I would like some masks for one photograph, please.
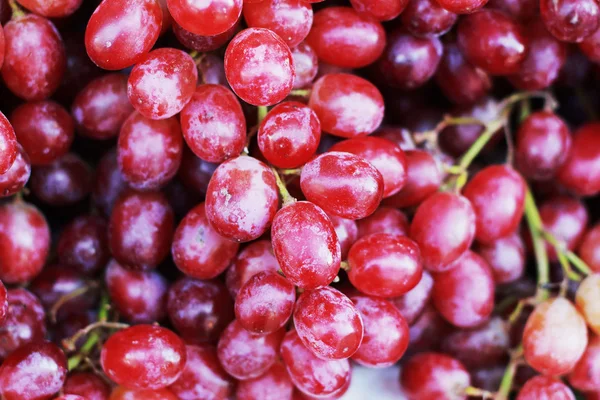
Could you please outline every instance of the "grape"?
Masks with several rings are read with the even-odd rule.
[[[241,106],[233,93],[223,85],[205,84],[197,87],[191,99],[181,112],[181,121],[184,138],[191,150],[202,160],[214,163],[220,163],[230,158],[238,156],[243,150],[246,144],[246,123]]]
[[[468,199],[463,196],[447,193],[436,193],[425,200],[417,209],[410,228],[410,237],[418,244],[421,251],[423,266],[433,272],[441,272],[454,267],[452,263],[465,253],[472,243],[475,235],[476,221],[476,215]]]
[[[186,188],[195,193],[205,195],[209,181],[214,171],[218,165],[204,161],[199,158],[186,146],[184,146],[183,151],[181,164],[177,176]]]
[[[61,264],[72,268],[83,274],[89,275],[93,275],[100,271],[105,266],[109,259],[109,255],[107,229],[107,223],[103,218],[91,215],[85,215],[73,219],[63,230],[60,235],[57,246],[57,254]]]
[[[103,345],[100,359],[103,371],[115,383],[134,389],[161,389],[175,382],[183,371],[186,361],[186,350],[184,342],[176,335],[167,329],[158,326],[144,325],[137,325],[122,330],[113,334]]]
[[[221,237],[208,222],[205,211],[205,203],[201,203],[188,213],[176,229],[171,249],[174,261],[178,268],[188,276],[200,279],[211,279],[221,274],[234,259],[239,248],[239,244]]]
[[[5,53],[5,40],[4,29],[2,28],[0,28],[0,70],[2,66],[4,61]],[[1,3],[4,5],[7,3]],[[2,11],[4,10],[0,10],[0,14]]]
[[[234,319],[233,303],[225,286],[217,280],[208,280],[202,281],[186,277],[180,279],[169,287],[167,302],[167,309],[170,321],[179,334],[189,343],[195,343],[216,342],[224,329]]]
[[[50,231],[44,215],[36,208],[29,204],[21,202],[7,203],[0,206],[0,257],[2,268],[0,268],[0,278],[4,283],[15,284],[22,284],[31,280],[41,272],[49,252],[50,244]]]
[[[456,359],[440,353],[427,352],[419,354],[413,357],[405,363],[401,371],[400,381],[404,392],[409,400],[458,399],[466,399],[465,390],[470,384],[470,378],[468,373],[464,366]]]
[[[406,182],[400,192],[384,200],[384,204],[395,207],[401,208],[418,205],[437,191],[441,184],[442,180],[442,174],[433,156],[425,151],[419,150],[410,150],[405,152],[407,169],[406,178]]]
[[[208,185],[205,209],[208,220],[217,233],[228,239],[242,242],[256,239],[266,232],[274,217],[278,206],[278,195],[274,175],[267,165],[253,158],[246,156],[242,156],[228,160],[220,165],[215,171]]]
[[[364,159],[352,154],[333,151],[323,154],[312,160],[303,167],[300,179],[301,189],[307,199],[323,209],[327,213],[345,218],[354,219],[364,218],[372,214],[380,204],[383,194],[383,179],[381,173],[372,165]]]
[[[351,246],[358,239],[359,235],[357,224],[355,221],[335,216],[328,216],[332,223],[340,244],[341,254],[341,259],[346,259]],[[367,217],[367,219],[370,218],[378,212],[376,211],[371,217]]]
[[[585,207],[581,201],[564,196],[547,199],[539,208],[539,212],[544,228],[557,239],[563,242],[567,249],[574,250],[578,246],[582,239],[589,219],[587,211]],[[547,249],[548,255],[551,260],[557,260],[555,249],[551,245],[547,243]]]
[[[229,44],[226,51],[224,61],[226,77],[234,92],[243,100],[253,105],[262,106],[273,105],[280,102],[291,92],[295,76],[295,69],[291,52],[287,44],[277,35],[268,29],[260,28],[249,28],[237,34]]]
[[[494,282],[492,273],[490,268],[484,260],[474,252],[469,250],[457,260],[448,266],[446,270],[435,275],[432,297],[435,306],[443,317],[457,327],[466,328],[478,326],[488,319],[493,310],[494,304]]]
[[[119,198],[113,208],[109,225],[109,243],[113,257],[120,263],[126,267],[140,269],[149,269],[154,268],[168,255],[174,229],[174,214],[164,195],[158,192],[142,192],[128,191]]]
[[[4,319],[0,324],[0,359],[4,359],[16,350],[29,343],[37,343],[43,340],[46,334],[45,312],[41,303],[37,297],[27,290],[22,288],[16,288],[7,290],[8,309]]]
[[[77,132],[87,137],[100,140],[109,139],[118,135],[122,125],[134,110],[127,96],[127,76],[115,73],[102,76],[90,82],[76,97],[72,106],[72,114],[77,126]]]
[[[286,324],[293,312],[296,294],[294,285],[276,272],[259,272],[250,278],[241,288],[235,300],[235,313],[238,323],[245,329],[254,334],[268,334],[277,331]]]
[[[409,225],[408,219],[405,214],[401,211],[391,207],[381,206],[370,216],[357,221],[356,223],[358,227],[358,234],[357,238],[361,238],[371,234],[380,233],[386,233],[394,235],[406,236],[408,235]]]
[[[417,285],[403,295],[399,297],[390,300],[394,305],[398,309],[408,325],[412,325],[421,315],[430,301],[433,287],[433,279],[430,273],[426,271],[423,271],[421,279]]]
[[[105,280],[106,285],[112,303],[116,309],[125,319],[134,323],[149,323],[162,320],[166,315],[166,303],[168,283],[161,275],[154,271],[131,271],[124,268],[112,259],[108,264],[106,269]]]
[[[0,111],[0,148],[1,152],[0,157],[0,174],[4,174],[7,173],[15,161],[19,152],[16,133],[8,119]]]
[[[296,331],[293,330],[286,333],[281,345],[281,356],[292,381],[299,390],[308,395],[324,397],[329,396],[335,396],[344,391],[344,388],[349,384],[351,371],[350,363],[346,359],[332,360],[324,360],[315,356],[313,352],[306,348]]]
[[[315,82],[310,96],[309,105],[316,113],[321,123],[322,130],[333,135],[348,138],[367,135],[375,131],[382,121],[384,110],[384,102],[381,94],[375,86],[365,79],[345,73],[332,73],[323,76]]]
[[[110,216],[113,207],[118,197],[124,192],[128,185],[123,178],[119,170],[116,150],[110,150],[101,158],[97,166],[93,194],[93,199],[95,204],[106,216]]]
[[[31,174],[31,166],[29,158],[21,145],[17,145],[17,155],[10,168],[4,173],[0,175],[0,197],[6,197],[11,196],[22,190],[29,179]]]
[[[457,15],[443,8],[434,0],[410,0],[401,15],[401,19],[404,27],[412,34],[418,36],[422,36],[431,35],[440,36],[449,31],[457,20]]]
[[[4,26],[5,46],[5,55],[1,73],[6,87],[17,96],[28,101],[42,100],[51,96],[57,89],[63,77],[66,66],[66,56],[63,42],[55,26],[48,19],[32,14],[28,14],[11,20]]]
[[[443,46],[440,40],[436,36],[415,37],[401,29],[397,29],[390,34],[383,56],[379,59],[378,67],[383,79],[388,85],[405,90],[414,89],[424,85],[435,73],[443,53]]]
[[[600,20],[600,9],[598,5],[595,1],[587,0],[540,0],[540,7],[541,17],[548,31],[558,39],[567,42],[580,42],[594,33],[599,26]]]
[[[568,400],[575,400],[575,396],[569,387],[564,384],[559,380],[555,378],[544,376],[535,376],[527,381],[520,390],[516,400],[536,400],[544,398],[554,398]]]
[[[348,276],[353,285],[361,292],[369,295],[381,297],[396,297],[406,293],[417,285],[421,278],[422,272],[421,258],[419,248],[416,243],[406,237],[385,233],[375,233],[361,238],[353,244],[348,255],[348,263],[349,267]]]
[[[394,364],[401,358],[407,348],[409,340],[409,328],[404,318],[400,312],[393,304],[386,300],[360,295],[351,297],[364,322],[364,336],[361,344],[356,353],[353,354],[352,359],[361,364],[370,367],[383,368]]]
[[[183,28],[175,22],[173,25],[173,32],[179,42],[187,48],[200,52],[206,52],[215,50],[226,44],[234,35],[239,29],[239,24],[235,24],[230,28],[224,32],[216,35],[210,36],[198,35]],[[209,54],[205,54],[203,59],[210,55]],[[205,81],[204,83],[214,83]]]
[[[180,126],[176,117],[158,120],[149,119],[135,111],[123,124],[120,131],[117,148],[117,158],[122,176],[132,188],[146,191],[159,189],[168,183],[177,172],[181,162],[183,143]]]
[[[524,175],[532,179],[542,180],[551,178],[567,159],[571,145],[571,137],[569,129],[565,122],[552,112],[540,111],[530,114],[520,126],[516,138],[515,156],[518,168]]]
[[[361,16],[353,9],[349,7],[327,7],[315,13],[312,27],[305,41],[315,50],[319,60],[335,66],[345,68],[359,68],[367,66],[377,60],[383,52],[386,40],[384,29],[379,22],[367,16]]]
[[[113,390],[109,400],[176,400],[179,398],[172,393],[172,392],[167,389],[149,390],[135,390],[126,388],[121,385]]]
[[[217,357],[215,349],[208,347],[203,347],[187,345],[187,361],[183,372],[180,376],[169,388],[180,400],[215,399],[227,399],[232,395],[234,383],[231,377],[222,368]]]
[[[283,364],[277,361],[268,371],[259,377],[251,379],[240,381],[237,386],[236,393],[236,399],[241,400],[292,400],[294,387]]]
[[[585,278],[577,290],[575,301],[578,308],[585,318],[587,323],[596,334],[600,334],[600,309],[598,305],[598,299],[600,295],[600,275],[596,274],[592,274]]]
[[[385,0],[381,1],[365,0],[351,0],[352,7],[360,14],[374,18],[380,21],[386,21],[393,20],[404,11],[410,0]]]
[[[588,344],[588,336],[584,318],[568,300],[563,298],[555,298],[546,301],[537,306],[529,317],[527,321],[523,335],[523,343],[524,355],[527,363],[537,371],[547,375],[562,375],[571,371],[583,354]]]
[[[300,89],[309,86],[316,77],[318,70],[318,60],[315,51],[305,42],[303,42],[291,49],[293,61],[295,68],[295,73],[296,73],[293,86],[294,89]]]
[[[482,243],[490,243],[500,238],[508,236],[516,231],[523,215],[526,187],[524,179],[511,167],[503,165],[495,165],[484,168],[473,177],[463,190],[463,194],[470,202],[476,215],[476,230],[475,239]]]
[[[0,325],[6,319],[9,305],[8,302],[8,295],[7,290],[3,283],[0,280]]]
[[[588,123],[579,128],[574,134],[571,149],[567,160],[560,169],[557,176],[560,183],[573,192],[581,196],[593,196],[600,192],[600,135],[598,135],[598,129],[600,129],[600,124],[592,123]]]
[[[566,61],[567,53],[567,47],[565,43],[559,41],[549,33],[544,25],[539,19],[525,26],[525,34],[528,39],[529,51],[518,73],[509,77],[509,79],[514,86],[523,90],[538,90],[545,89],[551,85],[558,77],[559,73]]]
[[[309,202],[301,201],[286,205],[275,216],[271,230],[273,250],[279,264],[287,279],[295,285],[305,289],[313,289],[327,285],[333,281],[336,276],[340,266],[341,250],[334,227],[325,212],[317,206]]]
[[[169,118],[180,112],[191,98],[196,88],[197,78],[197,69],[193,58],[183,51],[171,48],[161,48],[151,52],[133,68],[128,78],[127,91],[128,97],[131,103],[138,112],[147,118],[154,119],[162,119]]]
[[[236,24],[241,14],[242,8],[242,0],[211,0],[199,3],[185,0],[167,0],[168,9],[175,22],[185,29],[197,35],[212,36],[225,32]]]
[[[438,0],[439,4],[444,8],[454,13],[459,14],[470,14],[475,12],[483,8],[489,0]]]
[[[243,328],[236,319],[222,332],[217,349],[217,353],[220,363],[228,374],[238,379],[243,380],[255,378],[264,374],[275,362],[277,358],[278,349],[284,334],[283,330],[277,331],[264,335],[254,335]]]
[[[497,10],[483,10],[464,17],[458,25],[458,44],[459,48],[469,62],[493,75],[504,75],[517,73],[527,54],[528,46],[526,38],[521,31],[521,27],[507,15]]]
[[[74,13],[81,5],[83,0],[63,0],[48,2],[41,0],[18,0],[19,4],[24,7],[39,15],[50,18],[65,17]]]
[[[454,103],[460,105],[470,105],[482,99],[489,91],[492,85],[489,75],[482,69],[474,66],[467,61],[458,47],[455,43],[445,43],[444,48],[444,54],[441,60],[436,73],[436,82],[446,97]]]
[[[362,318],[351,300],[338,290],[327,286],[319,289],[307,291],[301,294],[296,304],[293,315],[296,332],[306,347],[318,357],[325,360],[345,359],[352,356],[358,349],[363,339],[364,329]]]
[[[539,15],[539,0],[489,0],[488,5],[487,3],[488,8],[497,9],[502,11],[516,20],[526,22]]]
[[[62,388],[67,374],[67,361],[63,352],[55,345],[46,340],[26,345],[18,349],[5,359],[0,368],[0,392],[5,400],[42,399],[49,399]]]
[[[246,22],[250,28],[265,28],[271,30],[284,40],[290,48],[298,45],[305,39],[311,28],[313,21],[313,14],[311,6],[302,0],[265,0],[260,2],[245,4],[243,8],[243,15]]]
[[[85,399],[90,400],[107,400],[110,393],[110,387],[96,374],[89,372],[75,372],[68,375],[63,388],[65,394],[72,394],[81,396]]]
[[[141,61],[154,45],[160,33],[163,19],[161,7],[158,1],[154,0],[103,0],[91,16],[87,24],[85,34],[85,43],[87,52],[91,60],[100,67],[107,70],[117,70],[129,67]]]
[[[297,168],[308,162],[316,152],[321,136],[321,126],[316,114],[308,107],[301,103],[293,101],[288,101],[279,104],[270,110],[259,126],[257,137],[258,145],[262,154],[270,163],[279,168]]]
[[[240,289],[251,277],[260,272],[276,272],[280,268],[276,258],[273,253],[273,250],[270,242],[266,240],[259,240],[251,243],[238,253],[237,257],[228,269],[226,275],[226,284],[231,296],[235,299]]]
[[[597,29],[595,32],[588,36],[579,43],[578,44],[579,49],[588,60],[592,62],[596,63],[600,62],[600,29]]]
[[[595,272],[600,272],[600,225],[596,223],[596,225],[587,231],[579,247],[579,255],[588,266]]]
[[[509,236],[495,240],[488,244],[479,246],[477,252],[490,266],[494,279],[497,284],[503,284],[513,282],[522,277],[525,269],[525,246],[520,236],[516,233]]]
[[[409,346],[409,352],[412,354],[425,351],[430,351],[439,349],[441,340],[447,335],[454,331],[454,328],[437,312],[433,306],[427,305],[424,309],[421,314],[410,327],[409,332],[410,339]]]
[[[45,203],[55,206],[64,206],[73,204],[81,201],[89,195],[91,190],[92,169],[80,157],[73,153],[67,153],[66,155],[56,160],[49,165],[34,167],[31,176],[31,190],[37,197]]]

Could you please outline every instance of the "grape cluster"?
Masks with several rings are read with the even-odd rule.
[[[600,57],[600,3],[589,0],[0,0],[0,399],[5,400],[234,400],[389,399],[424,400],[600,400]]]

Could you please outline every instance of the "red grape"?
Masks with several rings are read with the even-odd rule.
[[[183,145],[180,125],[176,117],[158,120],[149,119],[135,111],[122,125],[118,141],[117,152],[119,168],[123,177],[131,187],[140,190],[156,190],[167,184],[176,174],[181,162]]]
[[[296,293],[294,285],[277,273],[264,271],[254,275],[242,286],[235,300],[235,312],[238,323],[245,329],[252,333],[259,334],[268,334],[277,331],[285,325],[292,314],[296,297]]]
[[[16,350],[29,343],[38,343],[43,340],[46,334],[46,327],[44,307],[36,296],[27,290],[22,288],[9,289],[7,293],[8,307],[6,315],[4,319],[0,324],[0,359],[4,359]]]
[[[279,104],[270,110],[259,126],[257,137],[258,145],[262,154],[270,163],[279,168],[297,168],[308,162],[315,153],[319,144],[321,136],[321,125],[314,111],[303,104],[293,101],[288,101]]]
[[[115,73],[102,76],[92,81],[78,94],[73,103],[72,108],[72,114],[77,125],[77,132],[87,137],[100,140],[108,139],[118,135],[122,125],[134,110],[129,101],[127,94],[127,76]]]
[[[107,70],[117,70],[129,67],[141,61],[154,45],[160,33],[162,24],[162,10],[159,2],[155,0],[103,0],[91,16],[87,24],[85,34],[85,43],[87,52],[91,60],[100,67]]]
[[[483,69],[493,75],[504,75],[517,73],[526,57],[528,49],[527,38],[522,34],[520,26],[504,13],[496,10],[483,10],[464,17],[458,25],[458,45],[467,60],[475,66]]]
[[[400,312],[393,304],[386,300],[360,295],[351,297],[364,322],[364,336],[361,345],[351,359],[365,366],[380,368],[387,367],[397,362],[402,356],[407,348],[409,340],[409,328],[404,318]]]
[[[276,258],[273,253],[273,250],[270,242],[266,240],[260,240],[251,243],[241,251],[239,253],[234,261],[228,269],[226,276],[226,284],[231,296],[235,299],[240,289],[251,277],[260,272],[277,272],[280,268]]]
[[[488,8],[497,9],[504,12],[516,20],[526,22],[539,15],[539,0],[489,0],[488,5],[487,3]]]
[[[335,216],[329,216],[332,223],[340,244],[341,252],[341,259],[345,259],[353,243],[357,240],[359,236],[357,224],[355,221]],[[376,211],[371,217],[377,213]]]
[[[177,175],[180,181],[189,189],[195,193],[205,195],[209,181],[214,171],[218,165],[204,161],[199,158],[186,146],[184,146],[181,164]]]
[[[198,35],[213,36],[225,32],[236,24],[241,14],[242,8],[242,0],[211,0],[198,3],[187,0],[167,0],[168,9],[175,22],[185,29]]]
[[[66,155],[56,160],[50,164],[33,168],[31,178],[31,190],[38,198],[49,205],[58,206],[64,206],[73,204],[81,201],[91,193],[91,187],[92,169],[79,156],[74,153],[67,153]]]
[[[51,96],[59,86],[66,68],[66,56],[63,42],[55,26],[48,19],[32,14],[28,14],[11,20],[4,26],[5,44],[5,56],[1,72],[5,85],[17,96],[28,101],[42,100]]]
[[[241,400],[292,400],[294,387],[283,364],[277,361],[267,372],[259,377],[247,380],[240,381],[237,386],[236,393],[236,399]]]
[[[181,112],[181,124],[184,137],[186,142],[195,155],[205,161],[218,163],[239,155],[246,145],[246,123],[240,103],[232,92],[222,85],[205,84],[197,87],[191,99]]]
[[[111,260],[106,268],[105,281],[112,304],[116,309],[125,319],[134,323],[149,323],[162,320],[166,316],[167,282],[161,275],[154,271],[133,271],[125,269],[114,260]]]
[[[81,273],[88,275],[93,275],[101,270],[106,264],[109,258],[108,240],[107,233],[107,222],[102,218],[97,216],[90,215],[77,217],[68,224],[61,233],[57,245],[57,254],[61,263],[76,270]]]
[[[465,390],[470,384],[470,378],[469,374],[463,365],[457,360],[446,355],[439,353],[428,352],[416,355],[403,365],[400,378],[403,390],[409,400],[417,400],[466,399]]]
[[[242,380],[255,378],[265,373],[277,360],[279,346],[281,342],[284,332],[283,330],[278,331],[264,335],[255,335],[249,332],[242,327],[237,320],[233,320],[223,332],[220,338],[217,349],[217,354],[220,362],[227,373],[236,378]]]
[[[384,110],[384,104],[382,96],[378,89],[370,82],[360,77],[344,73],[333,73],[322,76],[313,86],[309,102],[309,106],[315,111],[321,123],[322,130],[333,135],[348,138],[367,135],[375,131],[382,121]]]
[[[588,336],[586,324],[584,319],[573,305],[566,299],[561,297],[548,300],[538,305],[528,319],[523,334],[523,343],[524,355],[527,363],[537,371],[547,375],[562,375],[571,371],[583,354],[588,344]]]
[[[491,79],[487,73],[481,69],[470,64],[464,57],[458,46],[454,43],[446,43],[444,46],[444,54],[441,60],[436,73],[436,82],[447,98],[456,104],[463,105],[470,105],[482,99],[489,91],[492,85]]]
[[[400,312],[406,321],[408,325],[412,325],[421,315],[430,301],[433,287],[433,279],[430,273],[424,270],[421,279],[415,287],[401,296],[390,300]]]
[[[167,389],[149,390],[135,390],[126,388],[121,385],[113,390],[109,399],[110,400],[178,400],[178,397],[173,394],[172,392]]]
[[[565,197],[554,197],[543,202],[539,208],[540,216],[545,230],[551,234],[560,241],[562,241],[568,250],[575,250],[578,246],[582,239],[589,219],[587,211],[582,202],[576,199]],[[555,249],[551,245],[547,243],[547,247],[548,255],[552,261],[557,260]]]
[[[298,335],[306,347],[318,357],[325,360],[344,359],[352,356],[358,349],[363,339],[364,329],[362,318],[351,300],[339,291],[331,287],[327,286],[318,289],[307,291],[301,294],[296,304],[293,315],[294,325]]]
[[[568,380],[571,385],[577,389],[583,391],[598,391],[600,388],[600,337],[594,336],[590,338],[588,346],[583,355],[569,375]]]
[[[409,0],[379,0],[375,1],[371,0],[351,0],[352,7],[360,14],[374,18],[380,21],[387,21],[395,19],[399,15],[400,15],[407,6]]]
[[[484,7],[489,0],[438,0],[439,4],[444,8],[454,13],[461,14],[468,14],[473,13]]]
[[[357,221],[358,233],[357,239],[376,233],[386,233],[396,235],[400,235],[407,236],[409,229],[409,223],[405,214],[401,211],[394,208],[383,206],[381,206],[370,216]],[[351,244],[355,242],[357,240],[353,240]]]
[[[147,325],[137,325],[122,330],[115,333],[103,344],[100,361],[104,372],[115,383],[134,389],[157,389],[164,388],[176,381],[183,371],[186,361],[186,348],[184,343],[177,335],[163,327]]]
[[[67,374],[67,361],[63,352],[55,344],[45,341],[24,345],[6,358],[0,368],[0,392],[5,400],[44,399],[49,399],[61,389]]]
[[[292,91],[295,74],[295,69],[291,52],[287,44],[272,31],[262,28],[249,28],[237,34],[229,44],[226,51],[224,61],[227,80],[235,93],[247,103],[260,106],[269,106],[280,102]]]
[[[201,203],[189,212],[177,228],[173,239],[172,248],[173,259],[178,268],[188,276],[200,279],[212,279],[222,273],[236,256],[239,244],[221,237],[208,222],[205,211],[205,203]]]
[[[449,270],[435,274],[432,297],[435,306],[443,317],[457,327],[466,328],[474,327],[483,323],[488,319],[493,310],[494,304],[494,283],[492,271],[483,258],[468,249],[464,255],[447,267]]]
[[[57,18],[69,16],[75,12],[82,4],[83,0],[61,0],[48,2],[44,0],[17,0],[20,5],[39,15],[50,18]]]
[[[540,7],[541,17],[548,31],[558,39],[567,42],[580,42],[595,32],[599,26],[600,20],[600,8],[596,1],[590,0],[540,0]]]
[[[116,150],[110,150],[101,158],[97,166],[96,171],[95,182],[93,192],[93,199],[95,204],[106,216],[110,216],[113,207],[117,199],[125,190],[128,186],[122,176],[118,166],[117,154]]]
[[[216,400],[227,399],[232,395],[233,389],[233,380],[222,368],[217,357],[216,352],[213,348],[187,345],[187,361],[183,372],[180,376],[169,388],[180,400],[214,399]]]
[[[200,52],[206,52],[215,50],[221,47],[229,41],[234,35],[238,31],[239,27],[237,23],[224,32],[219,34],[210,36],[198,35],[183,28],[178,24],[174,22],[173,27],[173,32],[179,42],[187,48]],[[202,59],[204,59],[211,54],[205,54]],[[205,81],[204,83],[214,83]],[[200,60],[194,60],[197,62]]]
[[[353,285],[361,292],[369,295],[381,297],[396,297],[404,294],[416,286],[421,279],[422,271],[420,251],[416,243],[406,237],[385,233],[375,233],[361,238],[353,244],[348,255],[348,263],[349,267],[348,276]]]
[[[586,320],[589,326],[596,334],[600,334],[600,309],[598,301],[600,294],[600,275],[596,274],[592,274],[585,278],[578,288],[576,294],[575,301],[578,308]]]
[[[309,202],[301,201],[286,205],[275,216],[271,230],[272,241],[274,253],[286,278],[295,285],[305,289],[312,289],[327,285],[333,281],[339,270],[341,258],[341,248],[334,228],[328,216],[317,206]]]
[[[316,76],[318,71],[318,60],[315,51],[305,42],[303,42],[291,49],[296,75],[294,80],[293,89],[299,89],[310,85]]]
[[[576,400],[572,390],[558,379],[546,376],[535,376],[527,381],[523,386],[519,392],[515,400],[538,400],[548,398],[566,400]]]
[[[130,102],[138,112],[148,118],[155,119],[162,119],[169,118],[180,112],[193,95],[196,88],[197,78],[197,68],[192,57],[183,51],[171,48],[161,48],[151,52],[140,61],[133,69],[128,79],[127,91]]]
[[[85,399],[90,400],[108,400],[110,393],[110,388],[106,382],[96,374],[89,372],[75,372],[68,375],[63,388],[65,394],[72,394],[81,396]]]
[[[35,278],[42,270],[49,252],[50,244],[50,233],[47,221],[42,213],[32,205],[21,202],[3,204],[0,208],[0,256],[2,267],[0,271],[0,278],[4,283],[15,284],[22,284]]]
[[[278,206],[278,194],[274,175],[267,165],[253,158],[246,156],[241,156],[229,160],[220,165],[215,171],[209,183],[206,196],[206,215],[213,228],[222,236],[228,239],[242,242],[256,239],[266,232],[274,217]]]
[[[588,230],[583,239],[579,248],[579,254],[583,261],[589,266],[592,271],[596,272],[600,272],[600,224],[596,224],[595,226]]]
[[[523,242],[519,235],[515,234],[495,240],[488,244],[479,246],[477,252],[488,264],[491,268],[494,279],[497,284],[501,284],[513,282],[522,277],[525,269],[525,247]]]
[[[188,343],[195,343],[216,342],[224,329],[234,319],[233,303],[225,286],[217,280],[197,280],[185,277],[172,284],[168,291],[167,306],[168,315],[173,326]]]
[[[597,29],[594,33],[588,36],[579,43],[578,44],[579,49],[584,56],[592,62],[596,63],[600,62],[600,29]]]
[[[142,192],[128,191],[119,198],[114,206],[110,219],[109,230],[109,244],[114,258],[124,266],[131,268],[144,269],[154,268],[168,255],[174,229],[174,214],[165,196],[158,192]]]
[[[1,111],[0,114],[0,174],[7,173],[15,161],[19,152],[16,133],[8,119],[7,119]]]
[[[324,397],[330,396],[334,396],[342,392],[350,380],[351,372],[351,367],[348,359],[330,360],[324,360],[317,357],[313,352],[307,349],[294,329],[286,334],[281,345],[281,356],[293,383],[299,390],[308,395]]]
[[[452,262],[458,259],[471,245],[475,236],[476,224],[476,215],[468,199],[459,195],[445,192],[432,195],[418,207],[411,225],[410,236],[420,247],[424,267],[433,272],[439,272],[453,268]]]
[[[600,136],[598,133],[600,129],[600,124],[596,123],[588,123],[579,128],[574,134],[571,149],[567,160],[560,169],[558,173],[558,178],[559,182],[572,192],[582,196],[593,196],[600,192]]]
[[[406,32],[402,29],[397,29],[390,34],[385,52],[378,62],[379,71],[386,84],[405,90],[414,89],[424,85],[435,73],[443,53],[443,46],[440,40],[436,36],[416,37]]]
[[[414,35],[420,36],[431,35],[439,36],[444,34],[449,31],[457,20],[457,15],[441,7],[436,0],[410,0],[401,15],[402,24],[408,31]]]
[[[10,168],[4,173],[0,175],[0,197],[6,197],[11,196],[22,190],[30,178],[31,172],[31,165],[28,156],[22,146],[18,145],[17,148],[17,155]]]
[[[409,150],[405,152],[407,169],[406,183],[400,192],[384,201],[384,204],[395,207],[401,208],[419,205],[424,200],[436,192],[440,186],[442,181],[442,174],[436,161],[431,154],[422,150]]]
[[[310,31],[313,21],[313,14],[311,6],[302,0],[266,0],[256,3],[249,3],[244,5],[243,10],[243,15],[246,22],[250,28],[265,28],[271,30],[284,40],[291,47],[297,46],[304,40]]]
[[[312,27],[305,41],[315,50],[319,60],[335,66],[346,68],[359,68],[367,66],[377,60],[383,52],[386,42],[385,31],[379,22],[367,16],[361,16],[353,9],[349,7],[327,7],[315,13]]]
[[[381,173],[372,165],[364,159],[352,154],[333,151],[323,154],[312,160],[303,167],[300,180],[302,191],[308,200],[313,202],[329,214],[351,219],[358,219],[366,217],[372,214],[380,204],[383,194],[383,179]]]

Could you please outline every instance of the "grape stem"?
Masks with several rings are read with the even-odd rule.
[[[536,262],[538,275],[537,280],[537,284],[536,303],[542,302],[549,297],[549,293],[545,285],[547,285],[549,281],[549,263],[545,243],[542,236],[542,227],[543,229],[541,218],[530,189],[528,188],[526,193],[525,202],[525,214],[531,236]]]
[[[562,263],[561,258],[562,256],[567,264],[570,263],[583,274],[588,275],[593,274],[589,266],[575,254],[567,248],[564,242],[558,239],[552,234],[544,229],[542,232],[544,239],[554,247],[557,253],[560,262]]]
[[[60,297],[56,303],[52,307],[49,312],[51,321],[56,324],[57,318],[57,314],[59,310],[64,304],[73,299],[82,295],[91,289],[96,287],[96,284],[93,282],[85,286],[72,291]]]
[[[340,268],[346,271],[347,272],[351,269],[349,263],[346,261],[342,261],[340,264]]]
[[[470,386],[465,389],[464,394],[468,396],[479,397],[480,397],[484,400],[491,399],[493,399],[494,394],[493,393],[476,387]]]
[[[25,12],[23,10],[16,2],[16,0],[9,0],[9,4],[12,12],[12,17],[13,19],[20,18],[24,16],[25,16]]]
[[[258,106],[257,109],[257,126],[258,124],[259,126],[266,116],[268,112],[268,108],[265,106]]]
[[[296,200],[289,192],[285,184],[281,178],[277,170],[273,167],[271,167],[271,169],[276,179],[276,183],[280,194],[282,199],[283,206],[295,202]]]
[[[309,89],[295,89],[290,92],[291,97],[292,96],[305,97],[309,97],[311,93],[311,90]]]
[[[501,381],[500,387],[498,391],[494,397],[494,400],[507,400],[509,395],[512,388],[514,378],[523,353],[522,345],[521,345],[511,353],[511,358]]]

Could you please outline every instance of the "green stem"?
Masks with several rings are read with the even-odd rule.
[[[25,14],[25,13],[21,7],[17,4],[16,0],[9,0],[9,4],[12,12],[12,17],[13,19],[20,18],[26,15]]]
[[[566,247],[565,243],[561,241],[548,231],[544,230],[542,234],[545,240],[552,245],[555,249],[560,262],[570,263],[581,272],[586,275],[593,273],[587,264],[571,251]],[[561,258],[563,259],[561,262]]]
[[[272,166],[272,171],[276,179],[276,183],[280,194],[282,198],[282,202],[284,206],[291,203],[296,201],[296,200],[289,192],[285,184],[281,178],[277,170],[273,167]]]
[[[522,354],[522,346],[519,346],[511,355],[511,359],[505,371],[498,391],[494,399],[497,400],[507,400],[511,391],[513,385],[513,381],[516,374],[517,369],[519,360]]]
[[[507,114],[506,112],[503,112],[501,117],[493,121],[487,125],[483,133],[479,137],[471,146],[467,151],[462,157],[458,165],[462,170],[466,170],[497,131],[504,125]]]
[[[465,389],[464,394],[468,396],[479,397],[480,397],[485,400],[489,399],[493,399],[494,394],[493,393],[476,387],[470,386]]]
[[[258,124],[259,126],[266,116],[268,112],[268,108],[265,106],[258,106],[257,109],[257,126]]]
[[[549,281],[549,263],[545,243],[541,233],[543,228],[541,218],[534,199],[530,190],[528,189],[526,193],[525,202],[525,214],[531,236],[536,262],[538,275],[537,280],[538,286],[536,296],[536,302],[540,302],[546,300],[549,296],[549,292],[545,287]]]
[[[290,95],[294,96],[303,97],[309,97],[311,93],[311,90],[309,89],[296,89],[291,91]]]
[[[566,251],[565,254],[566,257],[572,265],[582,273],[586,275],[589,275],[593,273],[593,272],[587,264],[579,257],[574,253],[571,251]]]
[[[520,109],[519,122],[523,122],[531,113],[531,105],[529,99],[524,99],[521,104]]]

